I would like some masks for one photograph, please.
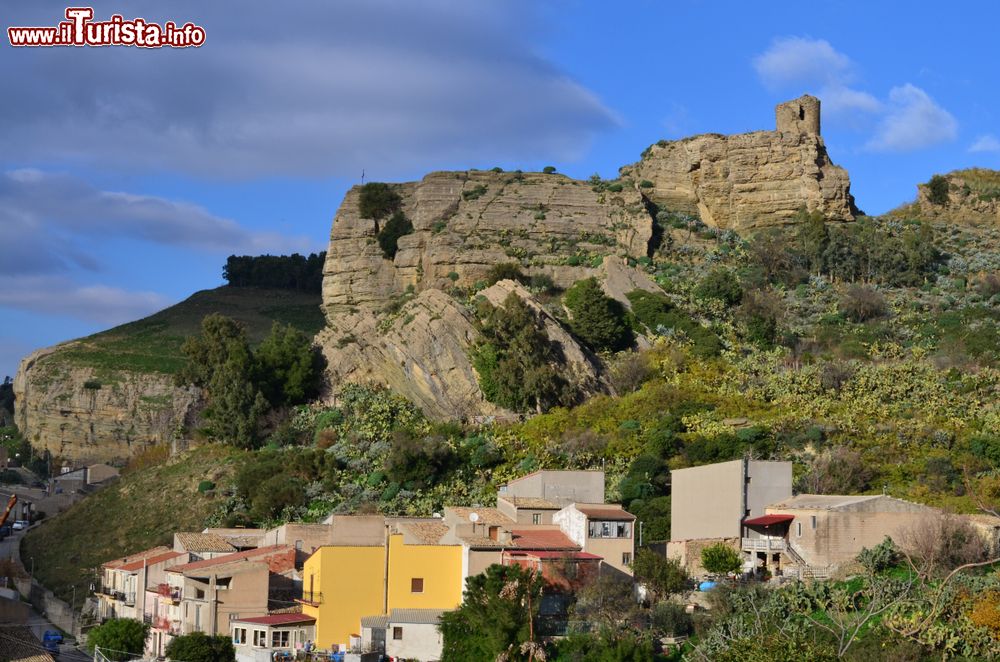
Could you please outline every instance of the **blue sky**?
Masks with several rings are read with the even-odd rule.
[[[26,352],[131,320],[219,284],[226,255],[323,251],[338,202],[364,169],[368,180],[412,180],[431,170],[494,167],[537,169],[550,164],[573,176],[612,176],[653,141],[705,132],[729,133],[773,128],[773,105],[808,91],[824,100],[823,131],[832,160],[848,169],[859,206],[870,213],[881,213],[915,196],[915,185],[935,173],[973,165],[1000,168],[1000,54],[995,32],[1000,10],[988,2],[658,2],[514,1],[505,2],[288,0],[284,2],[92,2],[98,20],[117,12],[154,21],[194,22],[207,28],[207,42],[201,49],[147,51],[133,48],[21,49],[0,45],[0,298],[0,376],[12,373]],[[13,0],[4,4],[4,25],[56,25],[66,5],[48,1]]]

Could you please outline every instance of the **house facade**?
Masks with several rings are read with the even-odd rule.
[[[620,505],[597,503],[573,503],[554,514],[553,521],[583,551],[603,558],[604,567],[631,576],[635,549],[635,516],[623,509]]]
[[[184,562],[189,558],[186,553],[172,551],[166,547],[155,547],[135,554],[102,564],[100,582],[95,588],[98,618],[102,621],[114,618],[129,618],[149,622],[149,606],[145,598],[147,588],[158,584],[163,581],[165,570],[170,565]]]
[[[315,619],[300,613],[278,613],[256,617],[236,618],[231,621],[231,635],[237,662],[274,662],[279,657],[293,659],[299,651],[305,651],[315,639]]]

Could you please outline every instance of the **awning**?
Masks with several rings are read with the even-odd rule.
[[[786,524],[794,520],[794,515],[776,514],[770,514],[768,515],[746,519],[742,522],[745,526],[758,527],[767,527],[779,524]]]

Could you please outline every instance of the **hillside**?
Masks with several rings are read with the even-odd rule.
[[[22,542],[21,555],[27,567],[33,557],[37,580],[67,601],[75,585],[78,599],[87,595],[102,562],[160,544],[171,545],[174,530],[202,530],[207,517],[218,508],[219,498],[198,491],[199,482],[206,480],[221,483],[228,482],[246,458],[246,454],[226,446],[214,445],[197,448],[174,457],[166,462],[127,472],[119,480],[30,531]]]
[[[151,444],[172,442],[176,430],[188,421],[200,398],[195,389],[175,387],[172,376],[185,362],[179,350],[186,336],[197,334],[203,316],[216,311],[244,323],[253,342],[260,342],[275,321],[290,324],[311,335],[323,327],[319,295],[274,289],[223,287],[196,293],[184,301],[148,317],[94,335],[36,352],[23,360],[14,383],[16,424],[33,446],[72,461],[116,461],[126,459]]]
[[[1000,226],[1000,171],[983,168],[968,168],[941,175],[935,175],[927,182],[918,185],[917,199],[890,212],[891,216],[902,218],[923,218],[963,225]]]

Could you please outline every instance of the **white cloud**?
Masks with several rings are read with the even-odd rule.
[[[81,238],[128,238],[155,244],[220,252],[241,252],[252,253],[306,251],[312,246],[308,239],[247,230],[233,220],[217,216],[200,206],[159,197],[101,190],[76,177],[32,169],[21,169],[0,174],[0,226],[5,230],[0,246],[0,275],[52,273],[74,268],[96,270],[99,265],[95,258],[80,250]]]
[[[119,48],[15,49],[0,44],[0,74],[6,94],[0,108],[0,139],[6,160],[21,163],[77,162],[131,170],[182,172],[218,178],[357,176],[363,169],[383,180],[407,171],[484,160],[572,160],[582,153],[596,133],[615,126],[617,119],[594,94],[533,52],[542,13],[526,0],[497,3],[433,0],[417,3],[375,0],[230,4],[174,0],[168,3],[139,0],[98,9],[101,19],[115,11],[153,21],[192,21],[206,26],[206,45],[182,51]],[[55,25],[62,11],[50,3],[19,3],[4,14],[7,25]]]
[[[853,112],[874,113],[880,112],[883,108],[882,102],[869,93],[838,85],[832,85],[823,88],[819,93],[825,113],[844,114]]]
[[[100,285],[80,285],[67,278],[55,276],[13,276],[4,278],[4,287],[0,289],[0,305],[26,311],[86,320],[106,325],[115,325],[143,317],[163,308],[169,303],[164,297],[154,292],[132,291]]]
[[[991,134],[986,134],[978,137],[968,149],[968,151],[973,153],[992,152],[1000,152],[1000,139]]]
[[[900,152],[912,151],[952,141],[957,137],[958,124],[954,116],[935,102],[925,91],[908,83],[890,89],[887,113],[878,126],[875,134],[867,144],[867,148],[873,151]]]
[[[821,39],[812,39],[805,37],[782,37],[774,40],[768,50],[755,58],[752,64],[764,84],[771,88],[780,88],[793,85],[804,86],[841,85],[851,78],[852,61],[845,55],[835,50],[828,41]]]

